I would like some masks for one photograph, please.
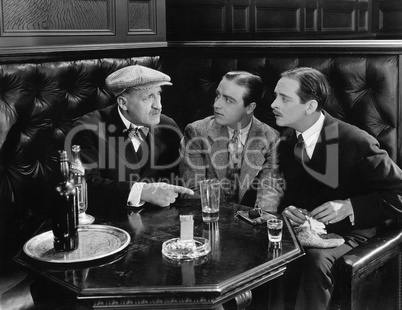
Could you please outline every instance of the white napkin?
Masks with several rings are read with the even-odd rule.
[[[324,223],[320,222],[312,217],[308,215],[306,215],[307,220],[301,225],[298,227],[308,227],[312,230],[316,232],[318,233],[316,234],[327,234],[327,232],[325,228],[326,227]]]

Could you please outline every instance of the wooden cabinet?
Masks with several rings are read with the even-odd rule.
[[[167,10],[167,40],[203,40],[252,39],[282,39],[325,38],[365,38],[373,36],[370,32],[371,0],[228,0],[166,0]]]
[[[77,45],[94,44],[92,45],[117,44],[130,46],[134,44],[152,46],[166,45],[165,14],[165,0],[36,0],[0,0],[0,17],[1,21],[0,44],[1,48],[20,47],[33,47]]]

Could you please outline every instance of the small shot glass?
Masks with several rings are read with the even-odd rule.
[[[280,219],[269,219],[267,222],[267,227],[269,244],[269,248],[281,248],[282,235],[283,221]]]

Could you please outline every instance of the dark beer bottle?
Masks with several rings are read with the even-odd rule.
[[[60,149],[59,154],[59,176],[58,183],[56,187],[57,196],[56,203],[54,207],[53,223],[54,245],[54,249],[57,251],[71,251],[78,248],[78,210],[77,206],[74,202],[76,192],[74,184],[69,181],[69,164],[66,151]]]

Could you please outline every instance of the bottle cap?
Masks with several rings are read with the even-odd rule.
[[[80,150],[80,145],[73,145],[72,147],[72,151],[75,152],[79,152]]]
[[[59,157],[60,161],[63,161],[68,159],[67,156],[67,152],[64,150],[59,150]]]

